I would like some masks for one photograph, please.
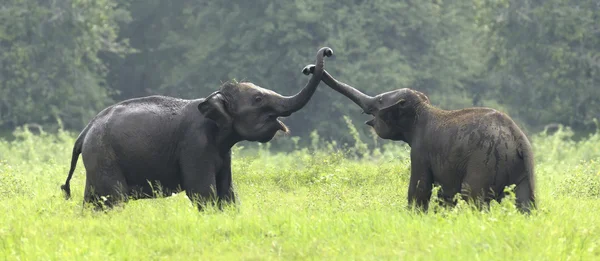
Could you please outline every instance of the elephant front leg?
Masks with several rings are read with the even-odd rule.
[[[200,212],[207,204],[212,203],[217,199],[216,169],[213,163],[202,160],[184,160],[181,164],[182,176],[182,188],[186,191],[186,195],[198,208]]]
[[[430,199],[432,192],[433,177],[428,168],[426,164],[419,164],[411,159],[411,175],[409,183],[408,196],[408,203],[409,207],[415,207],[420,210],[427,212]]]
[[[221,210],[224,203],[235,203],[235,194],[233,188],[232,176],[231,169],[231,156],[229,152],[226,157],[223,159],[223,163],[221,168],[216,177],[217,195],[219,203],[219,207]]]

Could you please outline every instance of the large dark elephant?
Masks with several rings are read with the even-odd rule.
[[[335,79],[325,70],[322,79],[328,86],[347,97],[359,106],[364,112],[375,117],[365,123],[374,128],[378,136],[384,139],[405,141],[411,148],[411,173],[408,192],[408,205],[427,211],[433,184],[438,184],[441,188],[440,198],[447,203],[454,204],[451,200],[456,193],[461,193],[464,199],[470,199],[487,206],[491,200],[501,201],[504,196],[504,187],[512,184],[516,184],[515,191],[517,207],[522,211],[529,213],[535,206],[535,187],[533,154],[531,146],[526,136],[509,116],[496,110],[488,108],[469,108],[458,110],[442,110],[431,105],[427,96],[418,91],[406,88],[394,90],[371,97],[350,86]],[[302,72],[307,75],[315,70],[315,65],[307,65]]]
[[[61,188],[69,199],[70,195],[70,181],[81,153],[86,170],[86,179],[84,202],[94,203],[97,209],[103,205],[111,207],[116,203],[132,199],[156,197],[154,191],[158,189],[166,196],[184,190],[190,199],[202,210],[203,204],[216,199],[220,208],[223,202],[236,202],[232,186],[231,161],[231,147],[242,140],[264,142],[270,141],[279,130],[287,132],[287,127],[277,118],[288,116],[305,106],[312,96],[321,80],[325,56],[331,56],[334,52],[326,46],[318,51],[316,72],[301,91],[295,95],[286,97],[248,82],[228,82],[206,98],[187,100],[162,96],[152,96],[126,100],[106,108],[91,120],[76,140],[73,150],[70,170],[65,183]]]

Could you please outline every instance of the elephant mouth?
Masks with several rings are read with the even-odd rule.
[[[370,126],[373,127],[375,126],[375,118],[372,119],[367,121],[366,120],[365,124]]]
[[[263,125],[261,128],[266,126],[270,126],[267,128],[273,128],[275,127],[277,131],[281,130],[282,131],[285,133],[288,133],[289,131],[288,127],[281,121],[279,116],[271,115],[270,115],[267,120]]]

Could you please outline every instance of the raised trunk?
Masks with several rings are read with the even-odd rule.
[[[313,75],[306,85],[300,92],[295,95],[291,96],[287,96],[277,97],[277,99],[274,103],[274,106],[279,116],[288,116],[304,107],[308,102],[316,90],[317,86],[321,82],[321,78],[323,74],[324,60],[324,56],[330,57],[333,53],[332,49],[328,47],[323,47],[318,51],[316,59],[316,64]]]
[[[368,114],[372,114],[374,107],[375,98],[367,95],[361,92],[355,88],[349,85],[339,81],[334,78],[325,70],[323,70],[322,81],[326,83],[330,87],[336,91],[347,97],[359,106],[364,112]],[[307,75],[316,71],[316,67],[313,65],[308,65],[303,69],[303,73]]]

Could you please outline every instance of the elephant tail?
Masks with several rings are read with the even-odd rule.
[[[67,200],[71,197],[70,182],[71,179],[76,168],[77,163],[80,153],[81,155],[82,150],[83,142],[91,125],[91,123],[90,122],[80,134],[76,140],[73,149],[72,153],[71,164],[67,179],[66,178],[65,184],[61,185],[61,190],[64,191],[65,195],[65,199],[68,199]]]

